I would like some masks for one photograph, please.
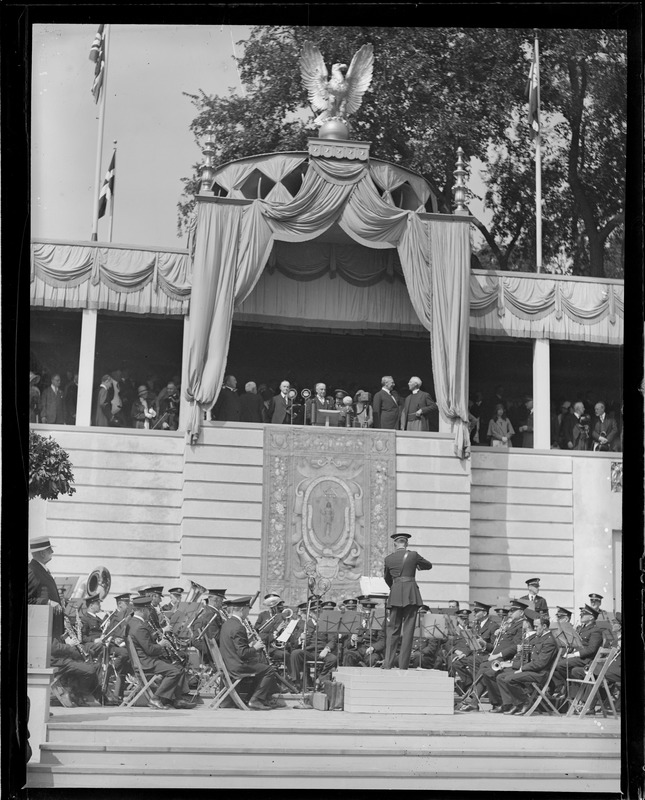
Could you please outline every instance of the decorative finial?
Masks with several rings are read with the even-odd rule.
[[[321,112],[314,121],[320,125],[319,138],[338,139],[348,139],[349,135],[347,117],[357,111],[361,104],[363,95],[369,87],[372,77],[374,56],[372,44],[365,44],[356,52],[349,67],[343,63],[332,64],[330,78],[322,55],[319,49],[310,42],[305,42],[300,58],[300,66],[303,85],[307,90],[310,103],[314,111]]]
[[[453,187],[453,194],[455,207],[455,214],[467,215],[468,211],[465,206],[468,191],[464,179],[467,174],[463,161],[464,152],[461,146],[457,149],[457,160],[456,164],[457,168],[453,173],[456,179],[456,183]]]
[[[210,191],[214,177],[214,173],[215,139],[214,132],[212,129],[208,131],[206,140],[202,151],[204,158],[204,162],[201,168],[200,183],[200,192]]]

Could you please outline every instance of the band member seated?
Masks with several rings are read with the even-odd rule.
[[[104,641],[107,646],[110,659],[114,667],[115,675],[115,681],[112,695],[108,696],[108,700],[112,700],[118,704],[122,699],[125,686],[124,676],[132,672],[132,667],[128,654],[125,640],[127,624],[132,612],[129,592],[115,596],[116,608],[105,620],[102,624]]]
[[[363,628],[359,633],[350,635],[345,643],[343,653],[343,666],[356,666],[375,667],[384,657],[386,640],[385,627],[375,630],[369,627]],[[377,606],[373,601],[361,600],[361,607],[370,612]]]
[[[99,705],[101,696],[98,678],[98,664],[93,662],[89,656],[83,653],[77,644],[69,644],[64,641],[64,635],[52,638],[50,661],[50,666],[55,669],[55,674],[60,676],[61,685],[67,692],[71,703],[76,706]]]
[[[142,669],[148,674],[160,675],[162,679],[156,687],[153,698],[148,702],[152,707],[162,709],[172,707],[180,709],[193,708],[194,703],[182,698],[189,692],[188,678],[181,664],[172,662],[172,646],[164,638],[157,644],[154,639],[154,633],[150,624],[151,608],[151,600],[149,596],[143,595],[132,599],[134,610],[127,627],[127,633],[140,660]]]
[[[577,630],[582,645],[578,650],[573,646],[569,647],[560,662],[555,669],[553,681],[557,694],[562,697],[565,693],[567,673],[577,667],[586,667],[593,659],[602,644],[603,638],[602,630],[596,626],[598,612],[589,605],[580,608],[580,616],[581,624]]]
[[[477,666],[475,651],[472,645],[475,636],[470,630],[470,617],[473,611],[464,608],[459,610],[455,616],[454,633],[451,637],[449,651],[446,660],[448,669],[463,688],[468,688],[473,682]]]
[[[310,606],[308,618],[307,611],[308,604],[306,601],[298,605],[299,621],[294,632],[294,637],[298,643],[298,647],[292,650],[290,657],[290,678],[292,682],[297,683],[301,680],[306,658],[308,662],[319,660],[323,662],[318,673],[318,680],[326,679],[337,664],[338,637],[334,635],[318,634],[315,616]]]
[[[170,619],[173,613],[176,612],[180,602],[181,602],[184,591],[182,587],[175,587],[168,590],[169,602],[160,607],[168,619]]]
[[[538,594],[540,586],[540,578],[534,577],[525,581],[528,591],[527,595],[520,597],[521,600],[527,603],[528,608],[548,616],[548,605],[546,599]]]
[[[139,595],[148,597],[150,601],[149,623],[154,632],[157,639],[161,638],[164,629],[168,624],[168,620],[161,608],[163,593],[163,586],[156,586],[150,586],[139,588]]]
[[[605,679],[613,695],[617,694],[620,689],[621,683],[621,676],[622,624],[622,616],[621,612],[616,612],[614,620],[612,620],[612,629],[615,639],[613,645],[617,650],[610,663],[605,674]],[[580,680],[584,679],[588,667],[574,667],[570,672],[570,677]]]
[[[263,602],[264,610],[260,612],[254,624],[254,628],[258,633],[265,644],[265,647],[269,645],[273,637],[273,632],[283,619],[281,613],[284,608],[284,602],[278,594],[274,593],[270,593],[264,596]]]
[[[501,697],[503,713],[518,715],[526,714],[530,707],[530,691],[534,682],[540,684],[544,681],[558,652],[558,645],[550,630],[550,622],[548,618],[534,610],[526,609],[524,615],[526,619],[525,625],[535,628],[535,635],[528,639],[528,652],[519,653],[514,659],[511,669],[502,669],[497,676],[497,683]]]
[[[523,614],[527,607],[525,602],[515,599],[511,601],[507,623],[504,627],[486,661],[481,664],[475,677],[476,685],[475,691],[481,699],[484,690],[487,690],[492,713],[502,713],[502,702],[496,679],[498,670],[493,669],[493,664],[497,661],[508,661],[514,658],[522,641],[523,623]]]
[[[597,593],[589,593],[589,603],[588,605],[596,611],[598,615],[597,617],[597,621],[603,621],[610,620],[610,616],[605,610],[601,608],[601,603],[603,599],[603,596]]]
[[[248,632],[253,630],[247,621],[252,599],[249,595],[235,599],[228,600],[226,604],[229,616],[222,626],[219,645],[224,663],[230,675],[234,680],[240,678],[253,678],[253,684],[250,697],[248,701],[248,707],[255,710],[267,710],[277,707],[277,702],[272,696],[277,688],[277,674],[275,668],[265,660],[260,660],[259,651],[264,649],[264,644],[259,638],[251,644]]]

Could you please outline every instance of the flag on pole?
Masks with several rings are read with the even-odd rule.
[[[94,38],[89,55],[89,59],[95,63],[95,71],[94,78],[91,90],[96,103],[99,101],[102,87],[105,68],[105,44],[104,25],[101,23]]]
[[[540,126],[538,102],[538,82],[539,76],[538,67],[535,56],[535,54],[531,63],[527,90],[529,105],[529,118],[530,134],[532,139],[536,138],[540,131]]]
[[[115,164],[116,150],[113,154],[100,192],[98,217],[100,218],[104,216],[107,208],[108,202],[112,200],[114,191],[115,181]]]

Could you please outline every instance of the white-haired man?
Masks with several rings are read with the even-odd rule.
[[[240,422],[262,423],[264,420],[264,413],[265,409],[263,399],[258,393],[255,381],[250,381],[245,384],[245,393],[240,396]]]
[[[418,376],[412,376],[409,380],[408,384],[410,391],[410,395],[405,399],[400,424],[401,430],[422,431],[428,431],[431,429],[430,422],[430,418],[433,413],[437,411],[438,406],[427,392],[421,390],[422,382]]]
[[[322,382],[317,382],[314,388],[315,394],[306,401],[305,408],[305,418],[306,424],[310,424],[314,425],[319,424],[317,412],[321,410],[331,410],[334,406],[334,402],[331,397],[327,397],[327,389],[326,384]],[[324,418],[321,423],[324,424]]]
[[[376,428],[396,430],[399,426],[401,409],[399,396],[396,392],[394,378],[390,375],[382,377],[381,382],[382,386],[381,390],[375,393],[373,400],[373,413],[374,427]]]

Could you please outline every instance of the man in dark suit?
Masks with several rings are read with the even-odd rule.
[[[399,397],[395,390],[395,383],[392,376],[383,376],[381,381],[382,385],[381,390],[375,393],[373,400],[373,411],[374,427],[377,428],[396,430],[399,426],[400,414],[400,406]]]
[[[546,599],[538,594],[540,586],[540,579],[536,576],[525,581],[528,591],[527,595],[520,597],[520,600],[525,601],[529,609],[533,609],[541,614],[548,615],[548,605]]]
[[[63,605],[55,581],[46,565],[50,562],[53,556],[53,548],[48,536],[40,536],[32,539],[30,543],[32,558],[28,566],[28,605],[51,605],[54,610],[52,625],[52,637],[57,638],[62,636],[64,630]]]
[[[421,390],[422,382],[418,376],[412,376],[408,383],[410,393],[404,402],[400,423],[401,430],[420,431],[431,431],[430,419],[438,411],[438,406],[427,392]],[[438,430],[438,422],[435,418],[432,430]]]
[[[396,550],[385,558],[384,571],[384,578],[390,589],[388,604],[390,611],[387,627],[386,653],[383,668],[390,669],[394,666],[397,649],[400,643],[399,668],[405,670],[409,669],[417,611],[424,604],[415,578],[416,570],[432,570],[432,564],[415,551],[407,549],[411,535],[406,533],[391,535]]]
[[[133,599],[134,612],[128,623],[127,631],[141,664],[142,669],[146,672],[161,676],[162,680],[158,684],[153,697],[149,702],[152,707],[162,709],[172,707],[182,709],[194,707],[194,703],[182,699],[182,695],[189,692],[188,679],[182,666],[170,661],[170,644],[164,639],[158,645],[153,638],[153,632],[149,624],[149,618],[151,606],[149,596],[143,595]]]
[[[245,384],[245,393],[240,396],[240,421],[244,422],[261,423],[264,421],[264,413],[265,409],[263,399],[257,392],[256,382],[250,381]]]
[[[267,411],[267,422],[275,424],[288,424],[290,421],[290,411],[292,403],[289,397],[290,385],[289,381],[283,380],[280,385],[280,393],[271,398]]]
[[[501,697],[502,707],[505,713],[517,715],[525,714],[529,709],[529,693],[533,682],[542,683],[546,677],[558,652],[558,645],[550,630],[549,618],[542,616],[536,611],[527,608],[524,613],[525,617],[535,629],[535,635],[529,639],[529,653],[519,653],[515,657],[511,668],[500,671],[497,676],[497,683]]]
[[[574,402],[573,412],[563,417],[560,435],[562,445],[562,449],[577,450],[582,450],[584,451],[589,449],[589,424],[585,425],[585,421],[589,418],[585,416],[585,409],[584,404],[580,401]]]
[[[63,392],[60,387],[61,383],[61,378],[59,374],[53,374],[51,380],[51,385],[42,391],[40,403],[40,422],[46,424],[65,424],[65,408]]]
[[[326,383],[318,382],[315,386],[315,393],[312,397],[308,398],[305,404],[305,423],[313,425],[324,424],[324,419],[318,419],[317,412],[321,410],[330,410],[334,408],[334,404],[331,398],[328,398],[326,392]]]
[[[255,710],[268,710],[278,706],[272,697],[277,687],[277,675],[274,667],[263,661],[258,660],[258,651],[264,648],[263,642],[259,639],[252,644],[250,643],[247,628],[244,622],[247,618],[250,610],[252,597],[246,596],[227,602],[230,617],[224,622],[220,635],[220,649],[223,660],[230,675],[233,679],[249,677],[253,678],[253,690],[247,706]]]
[[[240,397],[237,392],[237,381],[234,375],[226,375],[223,386],[212,410],[211,419],[222,421],[240,421],[241,415]]]
[[[594,407],[594,416],[591,427],[591,437],[593,444],[592,446],[594,451],[610,451],[615,450],[615,446],[619,435],[616,420],[607,415],[604,402],[597,402]]]

